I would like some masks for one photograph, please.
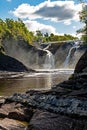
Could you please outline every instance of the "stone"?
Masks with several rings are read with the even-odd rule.
[[[27,107],[26,107],[19,103],[14,102],[12,103],[7,103],[3,104],[0,108],[0,118],[6,118],[15,119],[21,121],[30,121],[31,118],[33,114],[33,109],[31,109]]]
[[[78,120],[77,118],[77,120],[73,118],[68,117],[63,115],[56,114],[45,111],[37,110],[33,116],[30,122],[27,130],[83,130],[83,129],[86,130],[86,128],[84,129],[84,128],[86,124],[86,122],[84,121]]]
[[[1,96],[0,99],[0,105],[4,104],[5,100],[5,97]]]
[[[0,130],[26,130],[27,126],[28,125],[24,122],[21,122],[16,120],[5,118],[6,119],[1,119],[0,122]]]

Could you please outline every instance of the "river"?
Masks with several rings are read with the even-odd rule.
[[[37,70],[40,72],[36,73],[32,73],[18,72],[0,72],[0,96],[9,96],[15,93],[22,93],[28,91],[26,90],[35,89],[44,90],[49,89],[54,86],[65,80],[67,80],[72,73],[73,73],[73,69],[57,69],[53,70],[53,68],[51,71],[47,70]]]

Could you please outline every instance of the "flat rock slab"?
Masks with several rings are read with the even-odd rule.
[[[27,127],[25,123],[21,122],[20,122],[16,120],[6,118],[1,120],[0,121],[0,130],[26,130],[26,126]]]
[[[16,103],[15,102],[11,103],[7,104],[9,103],[5,104],[3,104],[0,108],[0,118],[6,118],[15,119],[21,121],[29,121],[31,119],[33,112],[33,110],[26,107],[19,103]]]

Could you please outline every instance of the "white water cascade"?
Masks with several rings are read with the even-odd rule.
[[[70,59],[71,53],[73,49],[76,49],[75,52],[77,51],[77,48],[79,48],[79,45],[74,44],[70,49],[68,54],[65,60],[64,64],[64,68],[68,68]]]
[[[43,50],[47,52],[47,54],[45,60],[44,69],[54,69],[55,67],[54,61],[54,57],[52,53],[48,50],[44,50],[46,49]]]

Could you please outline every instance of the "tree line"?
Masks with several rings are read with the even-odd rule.
[[[35,40],[38,42],[44,42],[42,43],[47,42],[60,41],[74,40],[78,39],[78,38],[73,36],[69,34],[60,35],[56,35],[52,33],[50,35],[46,32],[44,35],[40,30],[37,30],[36,33]]]
[[[34,36],[32,32],[30,32],[22,21],[21,19],[15,20],[7,18],[4,22],[1,18],[0,21],[0,44],[1,42],[1,41],[6,40],[4,39],[11,40],[11,39],[18,40],[24,40],[29,43],[32,44],[33,38]]]
[[[34,41],[40,42],[44,42],[57,41],[73,40],[77,38],[76,37],[72,37],[74,36],[67,34],[62,35],[64,36],[56,35],[52,33],[49,35],[47,32],[44,34],[39,30],[36,31],[36,33],[29,31],[23,22],[19,17],[18,20],[15,20],[7,18],[5,21],[1,19],[0,20],[0,43],[1,45],[1,41],[6,40],[4,39],[11,40],[11,39],[18,40],[23,40],[30,44],[33,44]]]

